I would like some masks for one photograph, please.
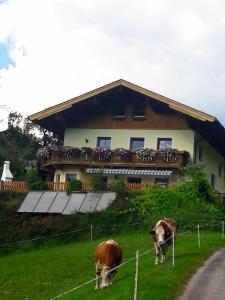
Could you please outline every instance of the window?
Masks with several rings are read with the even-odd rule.
[[[219,164],[218,171],[218,176],[221,177],[222,177],[222,164]]]
[[[97,140],[97,147],[100,147],[104,149],[110,149],[111,147],[111,137],[98,137]]]
[[[214,190],[215,188],[215,184],[216,178],[214,174],[211,174],[211,185]]]
[[[157,187],[166,188],[167,188],[169,183],[169,179],[167,178],[155,178],[155,184]]]
[[[135,103],[133,107],[133,118],[138,119],[144,119],[145,117],[145,103]]]
[[[142,178],[138,177],[128,177],[127,179],[127,183],[134,183],[141,184],[142,180]]]
[[[113,119],[124,119],[125,117],[125,105],[123,104],[116,104],[113,108],[112,113]]]
[[[67,173],[65,177],[65,181],[66,181],[70,182],[76,179],[77,178],[77,174],[71,173]]]
[[[131,138],[130,141],[130,149],[131,151],[135,151],[139,149],[143,149],[144,147],[144,138]]]
[[[157,149],[160,150],[171,149],[172,147],[172,138],[158,138],[157,143]]]
[[[198,159],[200,161],[204,160],[203,159],[203,150],[202,146],[199,146]]]

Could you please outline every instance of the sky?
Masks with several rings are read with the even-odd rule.
[[[21,113],[24,117],[67,100],[121,78],[205,112],[217,117],[224,126],[225,123],[225,2],[221,0],[191,0],[187,1],[173,0],[142,0],[136,1],[128,0],[6,0],[0,0],[0,130],[5,130],[8,112],[15,111]]]

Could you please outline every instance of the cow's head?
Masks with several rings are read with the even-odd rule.
[[[112,271],[110,271],[110,268],[106,266],[103,266],[102,271],[102,281],[100,287],[100,288],[104,288],[108,287],[111,283],[114,275],[115,273]]]
[[[170,232],[167,230],[166,230],[165,226],[161,225],[156,225],[150,232],[150,233],[153,237],[154,241],[158,246],[159,247],[163,248],[162,249],[166,247],[166,242],[170,237]]]

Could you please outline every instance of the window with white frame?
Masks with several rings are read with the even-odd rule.
[[[98,137],[97,140],[97,147],[100,147],[104,149],[110,149],[111,147],[111,137]]]
[[[158,138],[157,141],[157,150],[161,150],[170,149],[172,148],[172,138]]]

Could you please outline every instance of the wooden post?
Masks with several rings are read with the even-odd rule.
[[[134,300],[137,300],[137,295],[138,279],[138,275],[139,259],[139,250],[137,250],[136,253],[136,265],[135,280],[135,287],[134,296]]]
[[[91,228],[89,229],[91,229],[90,236],[91,242],[93,242],[93,226],[91,224]]]
[[[199,224],[197,225],[198,231],[198,241],[199,249],[201,245],[200,242],[200,228]]]
[[[173,247],[173,259],[172,262],[174,268],[175,265],[175,234],[173,231],[172,235]]]
[[[222,221],[222,239],[224,239],[224,221]]]

